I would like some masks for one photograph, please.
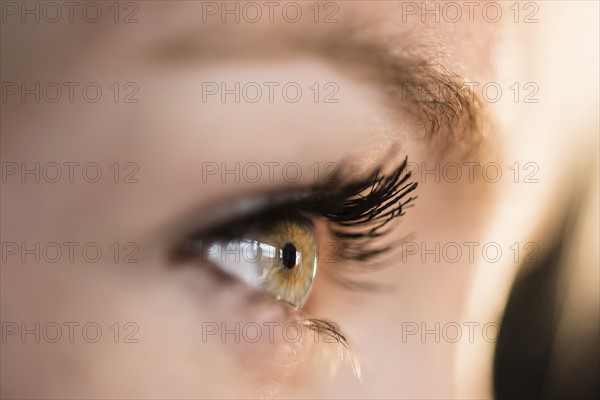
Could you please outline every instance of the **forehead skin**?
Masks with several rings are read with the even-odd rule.
[[[3,72],[11,77],[33,70],[38,75],[40,62],[46,62],[44,70],[50,73],[62,70],[76,62],[108,68],[135,61],[148,49],[180,36],[199,43],[210,43],[213,49],[224,49],[230,41],[239,43],[235,50],[239,53],[245,43],[253,44],[252,51],[260,51],[261,47],[270,48],[282,43],[294,52],[294,42],[315,44],[328,41],[341,36],[347,41],[358,39],[382,44],[395,52],[415,51],[424,58],[435,55],[444,55],[444,63],[460,75],[474,80],[483,78],[491,72],[493,50],[501,23],[491,23],[484,20],[482,10],[488,2],[478,2],[477,6],[461,6],[461,19],[456,23],[439,20],[432,14],[421,15],[422,10],[440,9],[440,2],[364,1],[339,2],[334,14],[337,23],[313,23],[313,2],[276,2],[284,9],[286,3],[301,4],[303,16],[298,23],[288,23],[274,8],[272,22],[266,17],[255,23],[246,23],[242,17],[239,23],[233,23],[236,16],[209,13],[207,3],[215,4],[219,2],[156,2],[145,2],[137,15],[140,22],[129,25],[116,25],[102,20],[91,29],[87,24],[58,24],[47,29],[33,29],[30,24],[3,23],[2,51],[11,58],[3,57]],[[444,12],[448,14],[457,12],[453,9]],[[242,7],[245,2],[236,2]]]

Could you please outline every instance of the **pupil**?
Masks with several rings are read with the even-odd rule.
[[[296,249],[294,245],[290,243],[286,243],[288,244],[285,244],[282,250],[282,261],[284,266],[289,269],[293,268],[296,264]]]

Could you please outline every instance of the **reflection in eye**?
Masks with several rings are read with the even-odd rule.
[[[253,234],[253,238],[232,240],[221,243],[212,243],[204,248],[207,260],[218,266],[224,271],[242,280],[252,286],[266,291],[278,299],[291,304],[298,308],[302,306],[307,298],[316,274],[318,260],[316,242],[311,222],[302,218],[290,218],[279,222]]]

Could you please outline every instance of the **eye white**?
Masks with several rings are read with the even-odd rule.
[[[205,253],[208,261],[219,267],[223,271],[238,278],[244,282],[254,287],[261,288],[268,272],[266,266],[275,262],[278,253],[276,246],[253,240],[243,239],[231,241],[224,243],[213,243],[208,246]]]

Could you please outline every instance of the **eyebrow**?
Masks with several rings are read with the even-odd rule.
[[[320,44],[312,42],[311,46],[319,45],[322,56],[333,59],[337,65],[352,64],[354,68],[362,65],[367,72],[366,78],[379,83],[390,97],[392,105],[402,107],[415,116],[418,123],[423,127],[424,137],[439,156],[454,156],[465,157],[475,155],[481,150],[486,128],[492,129],[483,101],[466,84],[462,77],[443,64],[441,53],[426,57],[418,44],[403,49],[395,46],[390,41],[368,38],[361,40],[351,37],[346,34],[339,35],[329,35],[328,39]]]
[[[322,60],[330,62],[332,66],[372,82],[383,88],[392,107],[408,112],[422,128],[422,138],[429,144],[429,148],[439,157],[453,157],[465,158],[477,155],[483,149],[484,137],[488,136],[492,126],[487,110],[479,96],[471,90],[462,77],[442,63],[443,53],[426,56],[422,50],[423,44],[400,45],[391,41],[367,35],[360,35],[350,27],[319,32],[310,32],[305,35],[292,34],[270,35],[266,31],[261,35],[240,36],[241,31],[204,27],[201,31],[193,30],[162,42],[151,50],[150,56],[154,61],[170,63],[184,61],[199,61],[203,63],[219,62],[247,57],[279,58],[292,55],[318,56]],[[220,37],[217,41],[206,38]]]

